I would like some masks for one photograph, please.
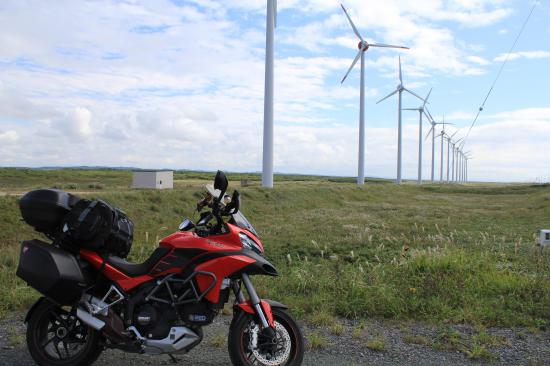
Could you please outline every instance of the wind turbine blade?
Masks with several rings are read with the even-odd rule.
[[[427,120],[431,123],[429,124],[435,125],[436,123],[428,112],[427,114],[426,111],[428,110],[424,109],[424,114],[427,118]]]
[[[402,108],[402,110],[414,111],[418,111],[421,109],[419,108]]]
[[[404,88],[404,90],[416,97],[423,101],[424,102],[425,100],[421,97],[415,93],[410,90],[406,88]]]
[[[375,104],[377,104],[390,97],[396,94],[397,92],[398,94],[398,90],[396,90],[394,91],[385,97],[380,100]]]
[[[430,134],[434,128],[435,127],[433,124],[432,126],[428,132],[425,138],[425,140],[427,140]]]
[[[364,41],[354,24],[349,15],[347,11],[343,5],[342,3],[341,6],[343,10],[345,13],[346,17],[347,17],[352,28],[357,37],[363,42],[365,42]]]
[[[427,109],[429,108],[426,108],[424,109],[427,114],[427,115],[432,122],[435,123],[435,121],[432,116],[429,110]]]
[[[402,76],[402,72],[401,63],[400,54],[399,57],[399,76],[400,82],[401,84],[403,83]]]
[[[353,61],[351,65],[345,75],[341,81],[341,83],[343,83],[353,68],[354,66],[357,62],[361,55],[362,50],[359,50],[359,51]]]
[[[425,106],[427,102],[428,104],[428,100],[432,91],[433,88],[432,87],[424,100],[423,109]]]
[[[458,132],[459,131],[455,131],[451,136],[450,134],[450,138],[451,138],[457,134]]]
[[[374,43],[373,44],[369,43],[369,46],[376,47],[389,48],[406,49],[410,49],[409,47],[393,45],[386,44]]]

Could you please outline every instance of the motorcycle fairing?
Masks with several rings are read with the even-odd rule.
[[[161,258],[148,274],[136,277],[132,277],[109,264],[97,253],[83,249],[79,252],[82,257],[87,260],[97,269],[101,270],[106,277],[115,282],[125,291],[129,291],[150,280],[172,273],[181,273],[185,271],[199,271],[210,272],[216,276],[216,283],[209,291],[205,298],[214,303],[218,303],[222,279],[241,272],[259,273],[271,275],[276,275],[276,270],[266,259],[251,250],[243,249],[243,245],[234,243],[240,243],[239,232],[248,233],[248,231],[227,223],[229,233],[209,236],[204,238],[190,232],[179,232],[172,234],[161,240],[160,245],[171,249],[165,256]],[[212,285],[212,277],[198,274],[197,280],[200,291],[205,291]],[[252,235],[252,239],[260,244],[256,237]]]
[[[223,278],[227,277],[254,262],[254,259],[244,255],[230,255],[228,256],[220,257],[200,264],[196,266],[196,270],[214,273],[216,277],[216,282],[213,288],[208,293],[205,298],[213,303],[217,303],[219,300],[220,290]],[[200,291],[206,291],[211,284],[212,278],[200,274],[196,276]]]

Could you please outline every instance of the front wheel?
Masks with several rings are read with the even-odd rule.
[[[297,366],[301,365],[304,355],[304,346],[303,337],[299,327],[292,317],[284,310],[277,308],[272,308],[273,317],[275,328],[276,337],[267,337],[261,330],[260,325],[256,323],[255,317],[251,314],[242,312],[233,318],[229,332],[228,345],[229,355],[234,366],[248,366],[252,365],[271,366]]]

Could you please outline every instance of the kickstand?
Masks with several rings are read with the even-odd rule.
[[[172,354],[168,354],[171,359],[171,360],[174,364],[178,363],[178,359],[173,356]]]

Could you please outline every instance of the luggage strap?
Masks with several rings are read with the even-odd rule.
[[[97,205],[99,201],[95,200],[91,202],[85,210],[84,209],[80,215],[79,214],[78,221],[79,225],[84,221],[86,217],[93,208]]]

